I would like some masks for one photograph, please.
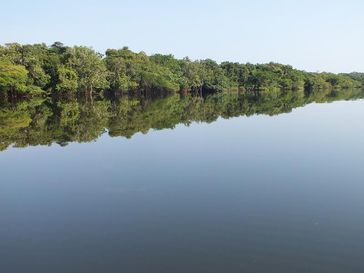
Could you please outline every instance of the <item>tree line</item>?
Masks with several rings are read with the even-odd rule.
[[[43,44],[23,45],[16,43],[6,44],[0,47],[0,97],[24,97],[102,93],[106,90],[113,93],[134,93],[138,91],[155,90],[166,92],[200,92],[205,91],[218,92],[226,90],[303,90],[308,91],[335,88],[350,88],[363,86],[364,74],[359,73],[345,74],[321,73],[311,73],[295,69],[291,66],[274,63],[262,64],[244,64],[229,62],[218,63],[210,59],[193,61],[188,58],[177,59],[172,55],[157,54],[149,56],[143,52],[136,53],[125,47],[121,49],[108,49],[103,55],[88,47],[80,46],[68,47],[58,41],[50,46]]]
[[[0,151],[12,145],[19,147],[39,145],[50,145],[55,142],[62,146],[70,142],[87,142],[95,140],[106,132],[112,137],[123,137],[130,138],[137,133],[146,133],[151,129],[159,130],[174,127],[179,124],[184,124],[188,126],[192,122],[212,122],[221,117],[225,118],[256,115],[276,115],[289,112],[293,109],[314,102],[320,103],[341,100],[352,100],[364,97],[364,91],[360,89],[332,90],[328,89],[309,93],[284,91],[279,90],[262,92],[222,92],[209,95],[205,97],[195,94],[165,94],[149,97],[141,96],[124,96],[116,100],[95,98],[92,102],[82,97],[57,99],[47,98],[35,98],[27,100],[21,100],[15,103],[3,101],[0,105]]]

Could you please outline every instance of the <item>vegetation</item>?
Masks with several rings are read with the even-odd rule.
[[[15,43],[0,46],[0,151],[11,145],[22,147],[29,145],[47,145],[56,142],[63,146],[72,141],[83,142],[95,140],[107,130],[111,136],[119,136],[130,137],[139,132],[145,133],[152,129],[172,128],[180,123],[187,125],[194,121],[201,122],[211,122],[220,117],[226,118],[243,115],[264,114],[275,115],[312,102],[322,102],[340,99],[353,99],[362,96],[361,88],[364,81],[364,73],[339,74],[325,73],[310,73],[295,69],[290,66],[273,63],[265,64],[244,64],[225,62],[219,64],[212,60],[203,60],[177,59],[170,55],[156,54],[148,57],[144,52],[136,53],[125,47],[121,49],[108,49],[104,56],[91,48],[80,46],[68,47],[59,42],[49,46],[44,44],[22,45]]]
[[[249,116],[258,114],[273,115],[289,112],[293,109],[314,102],[329,102],[337,100],[345,100],[363,98],[364,92],[360,89],[348,89],[346,90],[322,90],[309,93],[303,92],[292,92],[278,90],[274,92],[267,91],[253,92],[227,92],[211,94],[205,97],[191,94],[184,95],[174,94],[167,95],[163,91],[159,96],[145,97],[125,96],[116,100],[95,98],[94,100],[86,100],[79,98],[65,98],[61,100],[48,98],[36,98],[28,100],[21,100],[17,103],[3,102],[0,106],[0,150],[4,150],[11,145],[18,147],[25,147],[29,145],[49,145],[57,143],[63,146],[70,142],[88,142],[96,139],[107,131],[111,137],[121,136],[129,138],[138,132],[146,133],[151,129],[158,130],[168,128],[173,128],[178,124],[188,125],[192,122],[212,122],[220,117],[227,118],[245,115]]]
[[[59,42],[57,42],[50,46],[44,44],[22,45],[15,43],[0,46],[0,97],[18,97],[71,95],[85,93],[90,95],[94,93],[101,93],[106,90],[116,93],[136,93],[140,91],[156,90],[164,92],[175,92],[179,91],[190,92],[218,92],[226,90],[303,90],[307,92],[327,89],[360,87],[364,81],[364,74],[354,73],[350,74],[310,73],[295,69],[290,66],[273,63],[265,64],[243,64],[227,62],[219,64],[212,60],[202,60],[192,61],[188,58],[177,59],[170,55],[163,55],[159,54],[148,56],[143,52],[135,53],[125,47],[121,49],[108,49],[104,56],[90,48],[80,46],[68,47]]]

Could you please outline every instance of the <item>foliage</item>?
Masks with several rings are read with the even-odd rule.
[[[76,73],[78,77],[78,86],[82,89],[86,91],[91,91],[94,89],[104,89],[108,87],[106,66],[105,65],[101,58],[101,55],[97,53],[93,50],[89,48],[85,47],[80,47],[76,46],[67,50],[68,59],[67,64],[69,65],[69,69],[73,69]]]
[[[57,82],[55,88],[57,91],[70,92],[76,91],[78,88],[78,76],[76,72],[72,69],[63,65],[62,65],[58,67],[57,72],[57,78],[58,76]]]
[[[153,90],[167,93],[180,91],[189,92],[220,92],[228,90],[260,90],[274,93],[278,90],[284,90],[312,92],[319,90],[361,87],[364,82],[364,74],[358,73],[343,74],[321,73],[311,73],[295,69],[291,66],[274,63],[262,64],[245,64],[226,62],[219,64],[210,59],[193,61],[188,58],[177,59],[172,55],[157,54],[149,56],[143,52],[136,53],[125,47],[121,49],[108,49],[104,57],[91,48],[80,46],[67,47],[60,42],[56,42],[49,47],[45,44],[23,45],[16,43],[7,44],[0,46],[1,92],[13,96],[22,95],[41,94],[41,90],[46,91],[48,95],[59,94],[80,94],[84,92],[90,94],[107,90],[116,93],[138,93]]]
[[[20,65],[13,64],[8,61],[1,61],[0,64],[0,92],[25,92],[27,88],[26,84],[28,77],[28,72],[24,66]]]

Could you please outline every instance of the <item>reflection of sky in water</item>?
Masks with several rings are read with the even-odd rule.
[[[9,272],[43,272],[51,267],[53,272],[286,272],[359,272],[363,270],[361,256],[364,245],[362,212],[364,208],[362,167],[364,160],[363,142],[364,128],[362,120],[364,109],[363,100],[349,102],[337,102],[329,104],[312,104],[275,117],[259,116],[222,119],[210,124],[194,123],[189,126],[179,125],[173,130],[153,131],[146,135],[138,134],[131,139],[111,138],[105,133],[97,142],[82,144],[71,143],[66,147],[31,147],[24,149],[10,149],[0,153],[1,178],[0,187],[0,242],[0,267]]]

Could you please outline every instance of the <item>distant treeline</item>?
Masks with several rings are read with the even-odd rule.
[[[95,98],[94,100],[87,100],[83,97],[75,98],[65,98],[61,100],[52,98],[36,98],[25,100],[20,100],[16,103],[7,101],[0,102],[0,150],[6,150],[9,146],[24,147],[38,145],[50,145],[55,142],[62,146],[70,142],[87,142],[95,140],[106,132],[113,137],[123,137],[130,138],[137,133],[146,133],[151,129],[159,130],[174,127],[179,124],[188,125],[192,122],[212,122],[221,117],[226,118],[262,114],[271,116],[289,112],[293,109],[314,102],[330,102],[338,100],[352,100],[364,97],[364,91],[360,89],[334,90],[326,90],[314,91],[308,94],[302,90],[298,92],[284,91],[280,90],[253,92],[224,92],[212,94],[205,97],[198,94],[167,94],[163,92],[158,96],[149,97],[143,96],[124,96],[115,100]]]
[[[72,94],[86,93],[90,94],[107,90],[112,92],[127,93],[143,90],[176,91],[189,91],[196,92],[209,91],[213,92],[233,89],[240,90],[265,90],[269,89],[294,90],[313,90],[335,88],[349,88],[362,86],[364,79],[364,74],[356,73],[349,74],[311,73],[295,69],[290,66],[275,63],[263,64],[245,64],[226,62],[219,64],[210,59],[194,61],[187,58],[177,59],[170,55],[157,54],[149,56],[143,52],[135,53],[125,47],[121,49],[108,49],[104,56],[90,48],[82,46],[68,47],[59,42],[49,46],[45,44],[24,45],[13,43],[0,46],[0,93],[1,97]]]

